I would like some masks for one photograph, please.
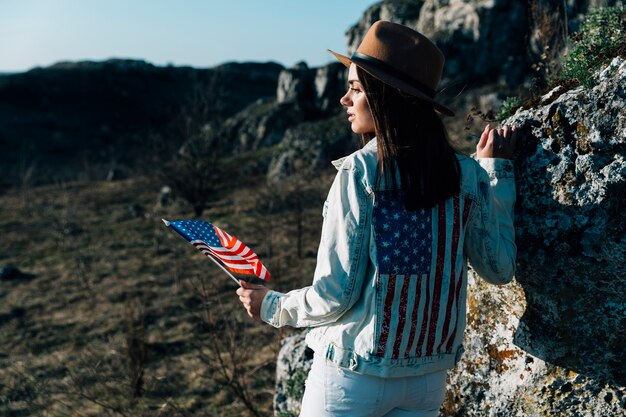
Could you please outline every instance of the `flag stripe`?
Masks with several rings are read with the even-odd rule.
[[[428,340],[426,352],[426,356],[431,356],[433,351],[438,324],[440,302],[446,247],[446,207],[447,203],[439,203],[438,212],[437,254],[437,257],[435,279],[433,293],[433,302],[431,312]]]
[[[396,336],[393,348],[393,358],[398,358],[404,330],[406,319],[406,311],[408,296],[408,292],[410,280],[410,276],[404,275],[399,307],[398,311],[399,319],[398,325],[396,331]]]
[[[229,256],[223,255],[223,252],[217,251],[211,247],[205,244],[204,242],[199,241],[197,242],[192,242],[197,249],[203,251],[207,250],[211,252],[211,254],[218,258],[226,263],[234,264],[249,265],[249,261],[240,258],[236,256]]]
[[[464,275],[462,270],[459,275],[455,293],[456,301],[457,299],[456,308],[456,319],[454,327],[448,339],[446,346],[446,351],[451,352],[454,340],[456,336],[458,325],[460,311],[459,310],[460,308],[459,297],[463,279]],[[465,314],[464,310],[462,313]]]
[[[231,271],[245,274],[249,274],[254,269],[248,264],[242,264],[240,265],[223,262],[225,266],[227,266]],[[204,255],[219,259],[214,255],[210,249],[202,249],[201,251]]]
[[[423,309],[422,320],[422,324],[415,353],[416,356],[421,356],[421,353],[426,332],[428,324],[428,317],[430,293],[430,274],[426,275],[425,296],[425,304]]]
[[[383,318],[383,322],[381,328],[381,332],[379,338],[379,342],[377,351],[377,355],[382,356],[384,355],[386,349],[386,345],[389,333],[390,328],[391,316],[391,309],[393,302],[393,297],[395,292],[396,274],[388,275],[388,281],[386,289],[387,291],[385,299]]]
[[[420,276],[417,280],[416,290],[414,302],[412,312],[411,318],[410,331],[406,349],[405,353],[405,357],[409,357],[413,343],[415,338],[416,330],[418,323],[417,321],[418,317],[418,312],[420,300],[421,291],[421,287],[423,279],[423,276]]]
[[[436,351],[439,353],[443,344],[445,343],[448,333],[452,311],[452,307],[454,303],[455,285],[455,271],[457,254],[460,231],[460,206],[459,197],[457,194],[454,198],[454,205],[452,238],[450,268],[450,275],[448,293],[448,298],[446,306],[446,313],[442,329],[442,332],[439,344]]]
[[[456,311],[455,324],[451,334],[448,338],[446,345],[446,352],[451,354],[451,352],[458,328],[458,322],[460,314],[465,314],[465,311],[460,311],[460,300],[459,296],[464,279],[465,275],[464,267],[461,267],[458,278],[455,291]],[[469,215],[470,209],[470,205],[467,199],[463,199],[463,205],[462,228],[465,229]]]

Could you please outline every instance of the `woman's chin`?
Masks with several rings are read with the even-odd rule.
[[[365,134],[374,134],[374,132],[373,132],[368,129],[363,129],[358,127],[352,126],[351,125],[351,130],[356,134],[362,135]]]
[[[365,133],[362,128],[361,128],[353,123],[351,125],[351,129],[354,133],[358,134],[362,134]]]

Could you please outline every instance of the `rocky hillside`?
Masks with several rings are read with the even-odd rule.
[[[48,68],[38,68],[25,73],[0,76],[0,162],[3,187],[43,182],[61,179],[123,177],[161,164],[188,139],[203,136],[219,154],[241,153],[286,142],[282,149],[288,148],[289,131],[306,122],[310,134],[299,139],[313,148],[317,133],[323,133],[330,122],[338,128],[344,124],[333,118],[340,110],[338,102],[345,85],[345,72],[339,63],[311,69],[304,62],[287,69],[275,64],[227,64],[205,70],[186,67],[156,67],[143,61],[112,60],[104,62],[61,63]],[[354,51],[373,21],[387,19],[413,27],[435,40],[448,58],[438,98],[449,104],[458,116],[446,119],[451,138],[461,150],[468,151],[479,133],[485,117],[490,118],[507,96],[526,95],[544,85],[565,45],[566,34],[575,31],[589,7],[623,4],[621,0],[588,0],[580,2],[510,1],[385,0],[369,7],[356,24],[346,31],[347,51]],[[279,150],[270,167],[271,176],[281,175],[280,166],[309,164]],[[348,132],[344,137],[349,144],[337,153],[352,149],[356,141]],[[308,159],[319,160],[324,150]],[[322,121],[319,131],[314,125]]]
[[[158,67],[142,61],[111,60],[103,62],[62,63],[46,68],[37,68],[24,73],[0,76],[0,175],[4,188],[26,182],[30,184],[62,179],[84,179],[91,174],[94,179],[102,179],[112,170],[134,172],[143,164],[154,162],[154,158],[165,158],[193,134],[203,127],[221,122],[256,100],[274,96],[282,66],[272,63],[230,63],[209,69],[196,69],[188,67]]]

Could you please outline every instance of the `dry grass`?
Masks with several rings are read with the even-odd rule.
[[[157,415],[204,416],[251,415],[245,406],[212,371],[203,353],[214,341],[244,343],[251,353],[237,365],[242,371],[241,382],[249,391],[260,415],[272,415],[275,358],[279,347],[279,332],[249,319],[235,297],[235,285],[214,265],[162,225],[160,218],[176,219],[193,217],[191,208],[178,201],[165,209],[155,205],[159,184],[150,179],[142,178],[124,181],[77,183],[28,188],[0,196],[0,266],[13,265],[30,276],[0,283],[0,414],[11,416],[48,416]],[[298,260],[294,238],[298,220],[291,207],[294,189],[269,189],[252,182],[224,187],[235,191],[221,195],[203,215],[253,247],[273,273],[271,287],[283,292],[306,284],[311,281],[321,222],[321,204],[332,179],[330,172],[317,181],[303,184],[309,194],[303,209],[303,256]],[[141,394],[137,396],[137,358],[130,357],[127,340],[135,340],[128,333],[129,314],[141,325],[144,351]],[[192,283],[205,285],[211,315],[204,314],[203,301]],[[269,197],[276,203],[266,204]]]

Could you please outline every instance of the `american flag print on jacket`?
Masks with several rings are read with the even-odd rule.
[[[373,212],[373,223],[378,266],[378,272],[376,285],[378,309],[377,333],[374,346],[376,356],[393,359],[416,357],[428,357],[442,353],[451,354],[458,329],[463,327],[459,321],[465,313],[465,307],[460,298],[460,293],[465,275],[464,270],[462,231],[469,215],[470,203],[458,195],[429,209],[406,211],[399,194],[392,191],[377,191]]]

